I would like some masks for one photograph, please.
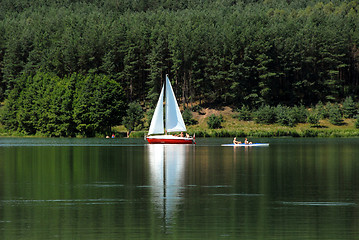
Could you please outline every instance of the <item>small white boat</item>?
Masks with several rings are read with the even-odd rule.
[[[224,146],[239,147],[249,147],[264,146],[269,146],[269,143],[260,143],[244,144],[235,144],[231,143],[233,144],[223,144],[220,146]]]

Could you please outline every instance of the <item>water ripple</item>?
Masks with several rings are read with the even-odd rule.
[[[81,186],[82,188],[82,186],[89,187],[104,188],[119,187],[124,187],[124,185],[122,184],[85,184]]]
[[[212,186],[203,186],[201,187],[208,188],[228,188],[232,186],[228,185],[214,185]]]
[[[219,196],[236,196],[251,197],[260,197],[265,195],[263,194],[254,194],[238,193],[233,193],[231,194],[212,194],[210,195]]]
[[[0,201],[0,205],[31,205],[35,204],[52,203],[57,203],[67,205],[75,205],[82,204],[86,205],[93,204],[115,204],[126,201],[123,199],[17,199],[13,200],[2,200]]]
[[[350,206],[354,206],[358,205],[354,203],[342,202],[279,202],[284,205],[302,206],[315,206],[332,207],[344,207]]]

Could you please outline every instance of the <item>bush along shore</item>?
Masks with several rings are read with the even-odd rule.
[[[298,127],[290,128],[282,128],[274,125],[272,130],[271,125],[267,125],[269,126],[258,127],[254,129],[237,129],[239,130],[231,129],[209,129],[197,130],[194,128],[189,128],[188,132],[191,136],[195,135],[197,137],[261,137],[359,137],[359,129],[342,129],[320,128],[303,127],[297,128]],[[130,137],[135,138],[140,138],[144,137],[147,133],[147,131],[134,131],[130,133]],[[116,135],[120,134],[121,136],[125,136],[127,133],[119,131],[121,132],[116,132]],[[245,123],[242,128],[246,128]]]
[[[306,108],[303,106],[296,106],[290,107],[281,105],[275,106],[263,105],[257,108],[250,109],[247,105],[234,110],[227,107],[220,110],[206,109],[197,106],[192,108],[195,112],[190,111],[187,108],[184,112],[183,117],[188,129],[188,133],[197,137],[243,137],[247,136],[254,137],[359,137],[359,129],[358,106],[351,97],[347,97],[341,104],[328,103],[324,104],[320,102],[311,108]],[[131,133],[130,137],[142,137],[148,132],[142,130]]]
[[[204,130],[189,129],[188,132],[191,136],[202,137],[206,138],[213,137],[359,137],[359,129],[341,129],[319,128],[310,128],[306,129],[298,128],[290,128],[292,129],[274,127],[274,129],[268,129],[271,127],[270,125],[262,128],[244,130],[240,129],[239,130],[231,129],[233,130],[223,129],[202,129]],[[1,137],[48,137],[48,135],[39,134],[33,135],[29,135],[17,132],[11,131],[7,131],[2,128],[1,127],[0,134]],[[143,138],[149,131],[132,131],[129,137],[132,138]],[[117,138],[119,137],[123,138],[127,136],[127,132],[114,129],[113,132]],[[100,134],[95,136],[100,138],[105,137]],[[79,137],[84,137],[82,136],[76,136]]]
[[[197,105],[191,108],[186,108],[182,113],[189,134],[198,137],[243,137],[247,136],[252,137],[359,137],[359,128],[358,105],[351,97],[347,97],[342,103],[328,103],[324,104],[320,102],[311,108],[306,108],[303,106],[293,106],[291,107],[280,105],[275,106],[263,105],[257,108],[250,108],[246,105],[236,109],[228,107],[222,107],[218,109],[204,108]],[[95,134],[90,137],[103,137],[107,135],[114,134],[118,137],[129,137],[138,138],[143,137],[147,134],[153,112],[152,109],[144,111],[139,103],[130,104],[122,123],[124,124],[111,128],[110,132]],[[33,134],[26,132],[17,131],[13,129],[7,129],[5,125],[0,125],[0,136],[52,136],[40,131]],[[78,134],[72,137],[86,137],[86,135]]]
[[[201,108],[197,104],[190,112],[189,107],[183,111],[183,117],[188,129],[188,133],[197,137],[243,137],[247,136],[254,137],[359,137],[359,129],[358,104],[353,101],[351,97],[347,97],[344,102],[338,104],[328,103],[324,104],[320,102],[311,108],[306,108],[303,106],[297,106],[291,107],[279,105],[274,107],[273,106],[263,105],[258,108],[252,109],[246,106],[234,110],[228,107],[224,107],[219,110]],[[147,133],[145,125],[149,125],[150,120],[140,122],[134,129],[140,130],[131,132],[130,137],[143,137]],[[124,127],[115,129],[124,136]],[[146,119],[151,119],[149,114]]]

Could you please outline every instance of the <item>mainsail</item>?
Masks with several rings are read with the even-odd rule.
[[[174,132],[187,131],[180,111],[171,85],[167,75],[166,76],[166,103],[165,101],[166,109],[166,128],[167,132]],[[151,123],[148,135],[157,134],[164,134],[163,111],[163,99],[164,87],[163,87],[158,101],[156,107]]]
[[[166,77],[166,128],[167,132],[175,132],[186,131],[186,128],[180,111],[177,102],[172,88],[169,80],[167,76]]]

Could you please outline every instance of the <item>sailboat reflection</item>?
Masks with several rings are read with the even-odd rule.
[[[163,223],[163,227],[166,228],[174,217],[177,207],[181,203],[182,195],[181,187],[183,189],[185,162],[188,156],[189,151],[193,147],[190,145],[170,145],[154,144],[152,145],[148,145],[148,151],[150,171],[150,183],[152,187],[152,196],[151,198],[155,206],[155,209],[162,214]]]

